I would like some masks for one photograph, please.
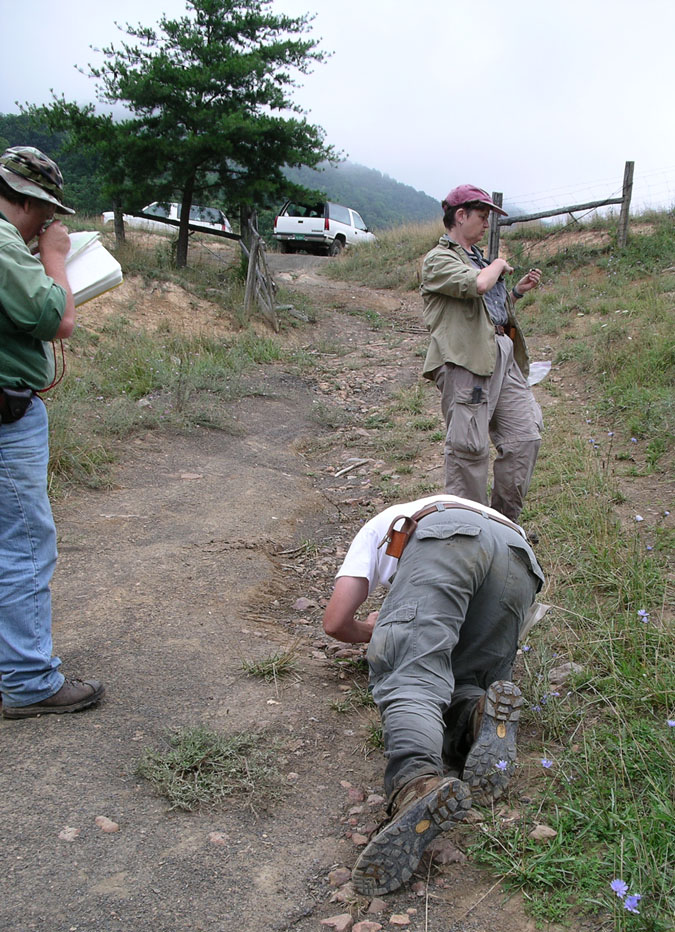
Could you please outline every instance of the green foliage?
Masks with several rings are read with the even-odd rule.
[[[675,229],[673,210],[630,219],[634,228],[641,221],[648,226],[648,230],[630,230],[626,246],[620,249],[616,243],[616,221],[611,219],[582,225],[581,230],[595,230],[607,234],[603,239],[595,243],[586,244],[572,241],[555,251],[556,234],[570,232],[568,226],[543,226],[527,223],[518,229],[503,233],[502,238],[508,248],[511,264],[515,266],[515,275],[521,274],[534,263],[543,270],[545,279],[580,270],[595,263],[607,272],[610,280],[623,284],[642,274],[647,274],[669,268],[675,249]],[[542,240],[547,240],[547,252],[543,255],[540,247]]]
[[[377,171],[354,163],[345,162],[338,165],[323,163],[315,169],[304,166],[285,170],[285,174],[288,179],[304,187],[321,191],[328,200],[346,205],[358,211],[370,228],[378,231],[409,224],[439,222],[442,216],[439,201]]]
[[[443,230],[440,220],[434,224],[406,224],[378,235],[377,242],[360,245],[356,248],[349,249],[337,260],[326,267],[325,274],[334,279],[359,282],[375,288],[403,288],[413,290],[419,288],[422,257],[436,244]]]
[[[323,131],[303,118],[283,115],[300,109],[292,102],[293,73],[307,74],[312,64],[325,60],[313,39],[302,38],[309,28],[309,16],[291,17],[270,12],[271,0],[188,0],[186,15],[175,20],[163,15],[157,28],[126,25],[127,41],[104,48],[105,63],[90,70],[98,81],[99,99],[112,105],[122,103],[134,115],[122,134],[115,130],[114,147],[120,149],[124,165],[129,139],[151,143],[153,160],[143,177],[157,179],[166,191],[174,191],[182,206],[176,258],[177,267],[186,265],[189,211],[195,195],[222,189],[229,204],[252,204],[277,195],[283,189],[282,165],[313,164],[335,155],[324,143]],[[133,141],[133,166],[140,172],[137,143]],[[100,124],[98,129],[107,139],[111,127]],[[90,114],[87,127],[97,129]]]
[[[249,676],[263,679],[267,682],[276,682],[281,679],[295,674],[297,669],[297,646],[288,649],[279,651],[260,661],[242,661],[242,669]]]
[[[331,704],[331,708],[335,711],[342,714],[362,709],[374,709],[375,705],[371,692],[366,685],[362,685],[357,683],[352,684],[342,700],[334,701]]]
[[[560,414],[549,430],[522,521],[541,530],[537,554],[542,565],[557,567],[543,599],[554,606],[545,624],[533,630],[524,659],[524,692],[530,703],[524,721],[541,732],[546,756],[555,762],[549,771],[541,770],[535,800],[514,823],[489,822],[474,850],[475,856],[504,875],[508,884],[524,888],[540,919],[559,919],[569,910],[614,912],[616,929],[642,928],[666,932],[675,903],[668,868],[675,856],[675,841],[666,826],[673,824],[672,774],[675,763],[675,747],[667,719],[672,719],[675,690],[675,651],[669,629],[674,604],[666,583],[666,558],[657,547],[648,551],[639,524],[621,525],[613,505],[622,498],[610,469],[612,444],[622,447],[630,441],[607,438],[596,448],[582,435],[574,439],[574,419]],[[617,876],[642,895],[640,924],[635,925],[608,886]],[[580,664],[581,672],[560,687],[550,687],[549,671],[568,659]],[[551,844],[534,843],[529,834],[536,823],[544,823],[558,832]],[[565,904],[553,893],[565,889]]]
[[[244,796],[251,806],[277,798],[281,790],[281,778],[275,764],[277,749],[264,734],[242,732],[227,736],[212,732],[201,725],[181,729],[169,735],[164,748],[156,751],[146,750],[136,769],[137,773],[151,782],[157,792],[169,800],[171,809],[193,810],[201,806],[214,806],[233,796]]]
[[[38,148],[57,162],[64,178],[64,198],[66,204],[73,207],[79,212],[94,215],[99,213],[110,206],[102,189],[97,158],[94,154],[84,151],[82,147],[74,147],[70,146],[71,138],[67,132],[58,130],[41,116],[38,110],[34,109],[30,112],[18,114],[0,114],[0,136],[5,137],[8,146],[26,145]]]

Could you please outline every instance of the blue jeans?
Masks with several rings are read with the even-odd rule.
[[[386,758],[385,789],[388,798],[417,776],[444,775],[444,750],[462,736],[448,734],[448,724],[454,730],[494,680],[510,679],[521,624],[544,578],[531,548],[518,532],[488,518],[466,510],[452,509],[423,518],[403,553],[389,593],[383,603],[367,652],[373,698],[381,714]]]
[[[0,424],[0,690],[5,707],[28,705],[50,697],[62,687],[65,677],[58,671],[61,661],[52,655],[50,582],[57,558],[56,533],[47,491],[48,441],[48,425],[46,407],[36,395],[23,418],[11,424]]]

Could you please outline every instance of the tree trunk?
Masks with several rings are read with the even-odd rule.
[[[240,236],[246,247],[250,252],[251,246],[251,237],[249,227],[249,219],[257,230],[257,215],[255,209],[243,203],[240,207]]]
[[[123,217],[122,201],[118,195],[113,198],[114,224],[114,231],[117,245],[122,245],[125,241],[125,231]]]
[[[184,188],[182,196],[180,222],[175,264],[177,268],[183,268],[187,266],[188,243],[189,230],[188,227],[194,187],[194,172],[188,179]]]

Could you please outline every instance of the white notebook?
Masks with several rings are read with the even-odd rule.
[[[73,295],[76,307],[108,291],[122,283],[123,279],[121,266],[117,261],[105,248],[100,241],[100,234],[96,232],[76,232],[70,234],[71,248],[66,260],[66,272]]]

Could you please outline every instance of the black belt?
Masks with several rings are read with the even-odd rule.
[[[34,392],[32,389],[20,389],[0,388],[0,423],[12,423],[18,421],[23,417],[30,406]]]

